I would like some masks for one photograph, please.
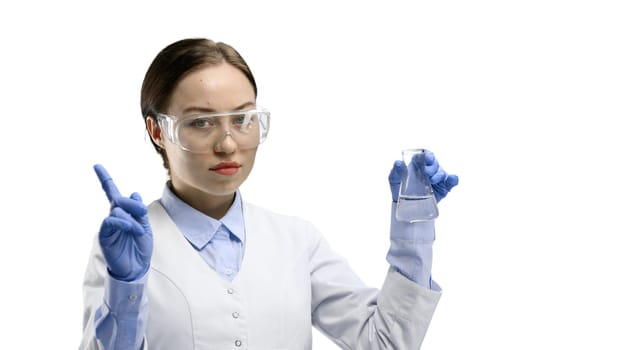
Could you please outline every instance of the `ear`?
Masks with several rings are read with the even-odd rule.
[[[156,119],[150,116],[147,116],[146,121],[146,127],[152,141],[161,148],[164,148],[163,135],[162,129],[161,129],[159,124],[156,120]]]

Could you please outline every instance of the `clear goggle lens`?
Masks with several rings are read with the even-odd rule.
[[[270,114],[267,110],[259,108],[251,110],[222,113],[211,113],[194,115],[189,117],[179,118],[162,114],[157,115],[158,121],[171,141],[187,151],[201,153],[212,151],[217,143],[222,141],[230,135],[237,144],[238,148],[243,149],[255,148],[266,139],[268,133],[270,121]]]

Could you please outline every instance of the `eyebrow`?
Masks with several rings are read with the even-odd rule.
[[[195,106],[191,106],[191,107],[186,108],[182,111],[182,115],[185,115],[189,113],[213,113],[217,112],[217,111],[211,108],[199,107]],[[232,110],[233,111],[237,111],[245,109],[249,107],[255,107],[255,103],[250,101],[242,104]]]

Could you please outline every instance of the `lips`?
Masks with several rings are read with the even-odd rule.
[[[241,165],[239,163],[235,162],[222,162],[215,165],[216,166],[210,168],[210,170],[222,175],[233,175],[237,173],[238,172]]]

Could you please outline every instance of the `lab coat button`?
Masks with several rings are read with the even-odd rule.
[[[129,295],[128,299],[133,302],[134,301],[136,301],[137,297],[138,296],[131,294],[133,295]]]
[[[235,342],[235,346],[238,347],[239,347],[243,344],[242,343],[240,340],[236,340]]]
[[[239,317],[239,313],[237,312],[233,312],[232,315],[232,317],[237,319]]]
[[[228,288],[227,291],[228,294],[233,294],[234,292],[235,291],[231,288]]]
[[[224,271],[226,275],[230,275],[234,272],[230,269],[229,268],[225,269],[225,271]]]

